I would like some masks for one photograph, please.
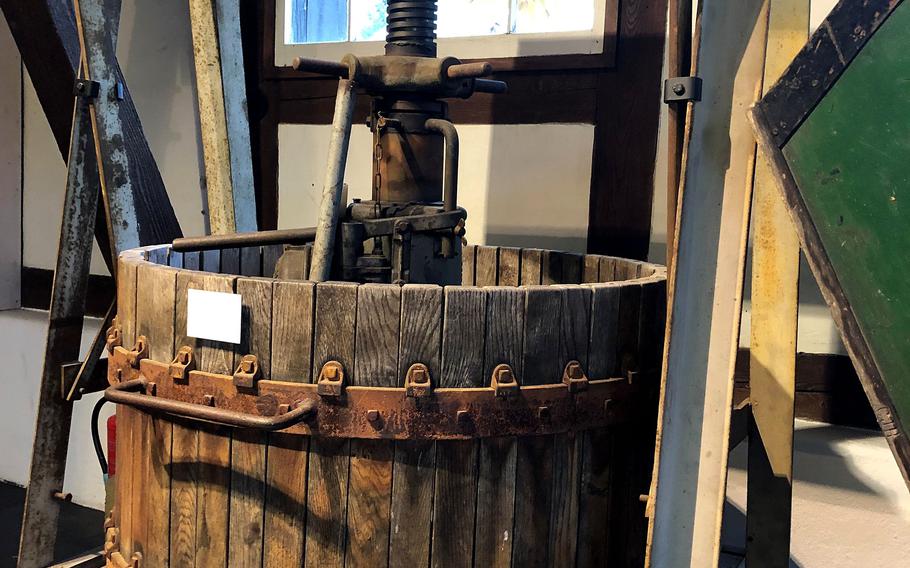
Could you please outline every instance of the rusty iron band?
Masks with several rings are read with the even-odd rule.
[[[260,379],[255,356],[244,356],[234,376],[196,371],[191,348],[183,347],[173,362],[163,363],[147,359],[148,342],[142,337],[131,351],[115,345],[108,359],[108,379],[111,385],[104,393],[108,400],[149,412],[156,412],[235,427],[334,438],[420,440],[451,440],[506,436],[543,435],[600,428],[628,420],[635,405],[629,402],[643,392],[641,373],[629,373],[627,377],[589,381],[577,361],[568,364],[561,383],[520,387],[509,365],[498,365],[493,372],[488,388],[434,388],[427,367],[418,363],[409,368],[403,388],[345,386],[343,365],[332,360],[323,366],[318,383],[298,383]]]

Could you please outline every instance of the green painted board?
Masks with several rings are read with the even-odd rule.
[[[808,257],[885,434],[910,487],[910,447],[907,427],[910,423],[910,271],[910,2],[881,1],[866,2],[841,2],[772,91],[754,110],[752,116],[762,141],[770,155]]]

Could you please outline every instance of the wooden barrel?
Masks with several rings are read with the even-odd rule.
[[[623,566],[643,563],[645,527],[644,504],[651,472],[666,303],[665,269],[656,265],[601,256],[501,247],[465,247],[463,286],[356,284],[271,278],[283,246],[179,254],[163,246],[126,252],[118,264],[118,319],[109,334],[111,388],[141,376],[144,397],[181,399],[201,405],[243,404],[254,414],[280,416],[296,406],[281,403],[281,393],[326,379],[327,362],[338,362],[351,396],[401,396],[413,365],[422,364],[437,397],[474,397],[509,395],[510,402],[489,402],[444,416],[439,408],[433,422],[396,419],[393,411],[364,409],[365,419],[350,419],[331,431],[326,412],[352,410],[322,397],[315,421],[277,432],[234,428],[118,404],[116,505],[108,521],[107,565],[128,566],[140,557],[142,566],[435,566]],[[238,345],[186,336],[187,291],[191,289],[236,293],[242,298],[242,338]],[[487,422],[481,413],[496,403],[520,409]],[[567,425],[561,400],[571,398],[579,423]],[[180,349],[191,347],[194,370],[181,365]],[[243,358],[255,354],[258,369],[244,375]],[[401,398],[416,414],[423,412],[420,399]],[[527,403],[559,391],[557,403]],[[601,406],[581,417],[580,407]],[[510,377],[516,379],[518,391],[508,391]],[[252,390],[237,386],[250,378]],[[503,364],[510,374],[495,375]]]

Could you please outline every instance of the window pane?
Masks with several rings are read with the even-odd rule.
[[[347,41],[348,37],[348,25],[347,0],[292,0],[291,9],[291,43],[313,43]]]
[[[438,28],[437,32],[439,37],[455,37],[492,35],[508,33],[509,5],[510,0],[439,0],[438,9]]]
[[[351,0],[351,41],[384,41],[386,37],[386,18],[387,0]]]
[[[594,0],[513,0],[511,29],[513,33],[536,33],[592,30],[594,26]]]

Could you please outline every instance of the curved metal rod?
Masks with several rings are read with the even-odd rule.
[[[316,403],[311,400],[301,402],[292,410],[284,414],[271,417],[265,417],[246,414],[239,412],[160,398],[134,392],[147,389],[148,381],[144,378],[138,378],[105,389],[104,399],[117,404],[122,404],[143,410],[157,411],[191,419],[202,420],[228,426],[273,432],[285,429],[316,415]]]
[[[442,119],[428,119],[425,123],[426,129],[443,135],[445,142],[445,166],[443,187],[444,199],[444,211],[454,211],[457,207],[457,196],[459,153],[459,138],[457,130],[452,122]]]

